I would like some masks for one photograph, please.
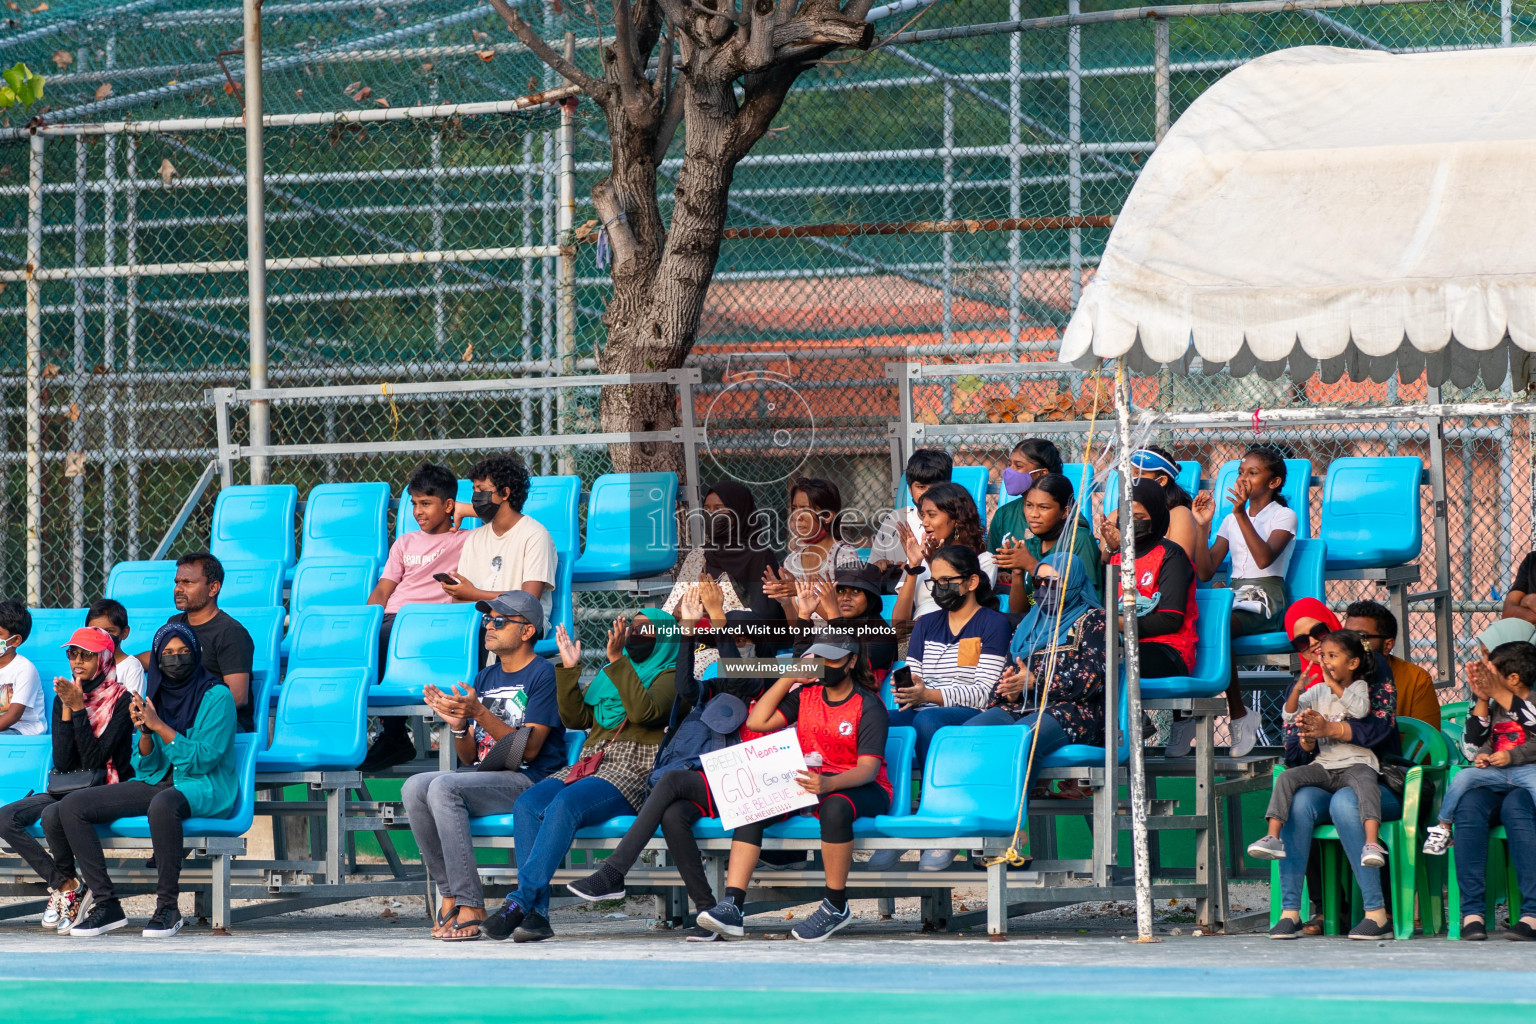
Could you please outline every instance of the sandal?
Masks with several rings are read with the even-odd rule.
[[[434,926],[431,931],[431,937],[441,939],[443,935],[443,930],[457,917],[457,903],[445,913],[441,908],[436,914]]]
[[[441,939],[446,942],[455,942],[479,940],[482,936],[482,926],[484,918],[465,921],[461,924],[458,920],[459,912],[463,908],[456,906],[453,917],[449,923],[449,930],[442,934]]]

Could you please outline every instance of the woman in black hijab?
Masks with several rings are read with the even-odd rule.
[[[1166,539],[1170,516],[1162,487],[1147,478],[1132,485],[1137,621],[1141,676],[1152,678],[1189,675],[1195,663],[1197,605],[1195,599],[1196,578],[1193,564],[1180,546]],[[1120,565],[1120,552],[1114,549],[1109,563]]]

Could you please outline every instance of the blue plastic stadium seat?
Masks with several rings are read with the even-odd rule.
[[[678,486],[676,474],[666,473],[604,474],[592,486],[588,505],[585,549],[573,567],[574,582],[595,582],[648,577],[670,570],[676,562],[678,548],[676,512]]]
[[[376,582],[376,566],[372,558],[362,556],[306,557],[300,559],[295,569],[290,594],[290,606],[293,622],[308,608],[322,606],[359,606],[366,603]],[[280,650],[285,657],[289,654],[291,637],[284,636]]]
[[[88,609],[82,608],[29,609],[32,619],[32,627],[27,639],[19,649],[19,653],[33,663],[38,673],[44,694],[51,700],[53,692],[52,680],[58,676],[70,677],[71,673],[63,646],[77,629],[85,625]],[[50,716],[44,715],[45,726],[51,721]]]
[[[285,567],[275,560],[247,560],[224,562],[225,580],[217,598],[221,608],[229,609],[252,607],[282,607]]]
[[[380,569],[388,552],[387,517],[391,497],[389,485],[383,482],[321,484],[311,488],[306,499],[299,553],[301,557],[370,557]]]
[[[911,785],[916,733],[912,727],[893,727],[889,729],[885,753],[886,770],[893,791],[889,818],[911,816]],[[767,827],[764,835],[780,838],[816,839],[820,836],[820,821],[812,815],[799,815]],[[855,818],[853,830],[856,836],[877,834],[876,817]]]
[[[292,652],[279,697],[271,747],[258,756],[258,769],[264,772],[285,772],[353,769],[365,756],[368,691],[377,675],[378,632],[382,616],[381,606],[311,608],[303,613],[293,631]]]
[[[1068,744],[1042,756],[1036,755],[1036,763],[1043,767],[1103,767],[1105,759],[1105,749],[1103,745],[1079,744]],[[1118,739],[1117,762],[1123,765],[1128,761],[1129,749],[1128,739],[1129,735],[1128,698],[1126,687],[1122,684],[1117,689],[1119,710],[1117,732]]]
[[[952,467],[951,482],[958,484],[966,489],[975,503],[984,529],[987,521],[987,510],[986,497],[990,482],[990,470],[985,466],[957,466]],[[911,507],[912,503],[905,473],[900,480],[898,495],[902,507]]]
[[[119,602],[129,609],[163,607],[171,602],[176,568],[175,560],[164,559],[148,561],[119,561],[110,570],[104,596]]]
[[[237,734],[234,753],[237,762],[236,803],[228,816],[220,818],[189,818],[183,822],[183,834],[189,837],[236,837],[244,835],[253,825],[255,801],[255,778],[259,746],[257,736],[250,734]],[[112,836],[136,838],[149,838],[150,834],[147,816],[119,818],[107,826],[98,826],[98,831]]]
[[[410,493],[402,487],[397,506],[395,535],[397,539],[403,534],[420,530],[420,526],[416,521],[412,510]],[[473,486],[471,480],[461,479],[457,481],[455,501],[461,503],[467,507],[471,505]],[[466,516],[460,523],[460,530],[473,529],[483,525],[481,520],[473,516]]]
[[[229,609],[228,613],[246,629],[253,641],[252,689],[253,695],[264,693],[270,697],[278,685],[281,658],[280,647],[283,631],[285,612],[281,607],[249,607]],[[169,614],[176,614],[173,608]],[[149,646],[146,639],[145,650]]]
[[[923,775],[920,809],[913,815],[881,815],[872,822],[872,831],[885,836],[915,839],[987,835],[1012,835],[1019,818],[1029,730],[993,727],[954,726],[939,730],[932,740]]]
[[[1140,686],[1142,698],[1159,699],[1210,697],[1224,692],[1231,683],[1231,648],[1230,619],[1234,593],[1226,588],[1197,589],[1196,596],[1198,610],[1197,627],[1196,661],[1192,675],[1160,678],[1142,678]]]
[[[48,771],[51,767],[52,739],[50,735],[0,735],[0,807],[19,800],[30,794],[45,792]]]
[[[1348,570],[1397,566],[1418,558],[1423,541],[1419,493],[1424,464],[1416,457],[1349,457],[1334,460],[1329,467],[1324,487],[1319,535],[1327,544],[1327,569]]]
[[[535,646],[535,653],[547,657],[557,652],[555,627],[563,625],[571,635],[575,635],[572,589],[575,564],[580,555],[579,511],[581,482],[576,476],[537,476],[532,478],[528,497],[523,508],[523,514],[531,516],[550,532],[557,554],[557,567],[552,598],[552,614],[545,635]]]
[[[1180,470],[1176,481],[1181,488],[1192,497],[1200,491],[1202,468],[1198,462],[1182,460],[1178,462]],[[1118,508],[1120,484],[1118,470],[1109,472],[1105,482],[1105,493],[1103,507],[1106,516]]]
[[[387,662],[379,682],[369,693],[368,703],[373,706],[393,706],[421,704],[424,686],[432,684],[446,691],[456,683],[472,686],[481,660],[478,649],[481,614],[470,603],[453,604],[406,604],[397,614],[391,629]]]
[[[509,813],[470,818],[472,836],[511,836],[513,832],[513,814]],[[574,764],[586,737],[585,730],[566,729],[565,737],[568,764]],[[601,831],[620,822],[634,823],[634,816],[622,816],[592,827],[600,831],[593,833],[583,830],[578,834],[583,837],[617,838],[608,831]],[[628,828],[627,823],[617,834],[621,837]]]
[[[1286,575],[1287,594],[1292,602],[1304,597],[1310,597],[1326,601],[1324,586],[1324,574],[1326,543],[1320,539],[1298,539],[1293,542],[1294,548]],[[1294,650],[1284,629],[1274,632],[1233,637],[1231,649],[1234,656],[1277,654],[1289,654]]]
[[[294,564],[296,557],[294,521],[298,498],[297,489],[291,485],[236,485],[222,489],[216,499],[210,535],[210,550],[221,562],[254,559],[278,561],[286,570]]]
[[[135,657],[150,650],[155,633],[173,616],[180,613],[173,605],[167,605],[152,607],[127,607],[130,632],[121,645],[126,653]]]
[[[1312,465],[1308,459],[1284,459],[1287,477],[1281,492],[1289,507],[1298,514],[1297,536],[1301,538],[1313,537],[1310,507]],[[1228,493],[1235,483],[1241,460],[1229,460],[1220,467],[1212,486],[1215,510],[1210,533],[1212,539],[1232,508]],[[1229,568],[1229,559],[1222,564],[1224,569]]]

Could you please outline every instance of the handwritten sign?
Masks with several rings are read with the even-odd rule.
[[[786,729],[742,744],[703,754],[701,759],[708,783],[720,812],[723,828],[730,829],[817,804],[817,798],[803,790],[795,779],[808,770],[794,729]]]

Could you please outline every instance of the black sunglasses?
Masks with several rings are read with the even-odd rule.
[[[522,625],[532,625],[527,620],[523,619],[486,614],[483,617],[483,623],[486,627],[499,630],[511,623],[516,623]]]
[[[1314,641],[1320,641],[1332,632],[1325,623],[1318,623],[1306,634],[1292,637],[1291,642],[1295,651],[1299,653],[1309,651]]]

